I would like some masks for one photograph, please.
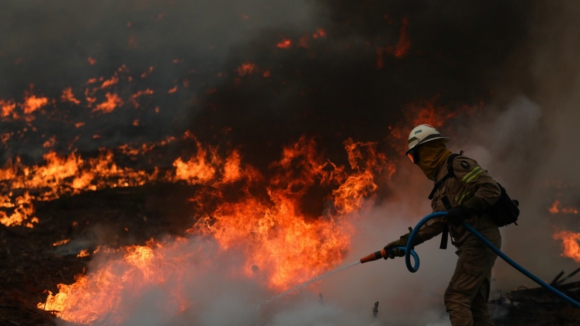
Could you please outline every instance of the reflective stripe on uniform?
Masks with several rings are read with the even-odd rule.
[[[463,177],[462,181],[466,183],[468,183],[474,179],[476,177],[483,172],[483,169],[479,166],[476,167],[476,168],[469,173]]]
[[[461,194],[456,197],[456,201],[458,205],[468,196],[469,196],[470,192],[465,189]]]

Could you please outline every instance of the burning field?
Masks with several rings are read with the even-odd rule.
[[[354,262],[396,238],[431,210],[427,197],[432,185],[404,156],[408,133],[415,124],[429,123],[450,137],[449,147],[475,158],[521,202],[521,225],[502,229],[504,252],[545,280],[564,270],[553,283],[579,298],[575,272],[580,262],[580,174],[576,171],[580,157],[576,138],[580,92],[580,64],[574,54],[580,51],[579,5],[574,0],[551,5],[540,1],[413,2],[385,1],[247,1],[111,0],[72,4],[68,1],[25,0],[0,13],[3,39],[0,45],[0,322],[5,325],[449,325],[442,299],[456,259],[452,251],[439,251],[437,239],[418,247],[424,268],[414,275],[407,272],[401,259],[352,268],[278,297],[313,278]],[[494,268],[493,309],[497,325],[573,325],[580,317],[577,310],[534,288],[531,282],[499,260]]]

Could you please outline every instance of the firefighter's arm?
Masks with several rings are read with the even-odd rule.
[[[446,222],[444,217],[438,217],[430,220],[426,222],[416,234],[413,240],[413,246],[418,245],[432,238],[442,232],[444,228]],[[409,227],[409,233],[402,235],[399,239],[389,243],[384,247],[385,251],[390,254],[384,259],[390,258],[394,258],[394,256],[401,256],[405,255],[403,251],[398,251],[392,252],[392,249],[399,247],[403,247],[407,245],[408,240],[412,231],[412,227]]]
[[[428,220],[419,230],[414,241],[414,245],[417,245],[426,241],[430,239],[443,232],[445,226],[447,222],[446,223],[445,217],[438,217]]]
[[[465,187],[463,191],[459,193],[455,199],[456,204],[465,209],[472,215],[478,215],[494,204],[498,199],[501,193],[501,190],[493,178],[474,160],[464,157],[458,157],[454,162],[453,166],[456,177]]]
[[[437,217],[429,220],[422,226],[417,233],[415,239],[415,245],[422,243],[434,237],[443,232],[444,228],[445,228],[447,223],[445,217]],[[431,205],[433,212],[445,211],[445,208],[440,205],[440,201],[434,199],[431,201]]]

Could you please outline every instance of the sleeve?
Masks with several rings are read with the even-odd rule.
[[[439,216],[441,217],[435,217],[428,221],[423,225],[419,231],[416,236],[417,240],[415,241],[415,245],[419,244],[428,240],[443,232],[445,226],[447,222],[446,223],[445,217]]]
[[[453,164],[454,172],[457,180],[464,186],[463,190],[459,192],[455,198],[455,203],[464,207],[474,214],[479,214],[491,206],[497,201],[501,194],[501,190],[494,179],[474,160],[461,156],[456,158]]]

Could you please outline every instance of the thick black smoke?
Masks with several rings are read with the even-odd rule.
[[[193,131],[207,140],[228,141],[243,149],[248,160],[259,166],[263,166],[279,155],[280,147],[303,134],[315,135],[331,155],[340,152],[341,142],[350,137],[356,140],[381,141],[384,150],[389,142],[400,141],[389,137],[389,127],[404,123],[405,134],[412,126],[406,117],[406,107],[413,102],[430,101],[452,112],[462,107],[490,102],[496,86],[506,78],[502,71],[511,60],[514,52],[526,43],[532,2],[479,1],[475,2],[453,1],[321,1],[316,2],[317,7],[314,27],[326,31],[326,37],[314,39],[311,35],[317,31],[305,28],[277,27],[263,30],[250,41],[234,48],[224,65],[228,75],[215,86],[215,91],[200,100],[201,112],[193,117]],[[260,71],[270,71],[267,79],[260,73],[243,76],[237,73],[237,68],[248,62],[254,63]],[[280,49],[275,45],[284,39],[293,41],[289,49]]]
[[[247,41],[258,29],[277,24],[297,24],[308,20],[307,5],[295,1],[237,0],[208,0],[196,1],[158,0],[113,0],[72,2],[63,0],[23,0],[11,4],[0,12],[0,100],[16,102],[19,115],[27,92],[49,99],[49,103],[33,114],[36,118],[32,122],[2,117],[0,133],[12,134],[0,152],[2,161],[19,156],[29,157],[37,161],[47,149],[42,145],[54,135],[55,142],[52,148],[64,154],[72,150],[89,151],[101,147],[112,147],[129,142],[136,143],[159,140],[171,135],[179,135],[188,129],[192,105],[200,88],[204,90],[217,80],[231,45]],[[123,103],[111,113],[92,113],[84,93],[86,89],[101,85],[103,80],[87,85],[90,78],[110,78],[123,66],[123,73],[118,73],[119,83],[95,93],[93,107],[106,100],[106,93],[118,94]],[[70,87],[80,104],[61,101],[62,90]],[[131,95],[148,89],[155,93],[138,97],[139,109],[132,106]],[[177,86],[175,94],[167,92]],[[76,128],[75,124],[83,122],[84,126]],[[138,119],[139,125],[132,124]]]

